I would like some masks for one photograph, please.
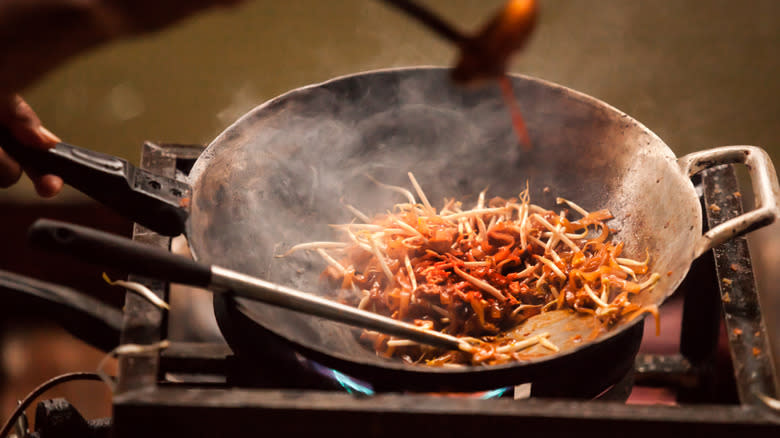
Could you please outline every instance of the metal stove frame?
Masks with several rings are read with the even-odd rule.
[[[334,391],[290,389],[261,389],[232,387],[219,379],[197,378],[198,374],[225,376],[238,365],[225,345],[176,343],[161,353],[122,355],[119,362],[118,390],[113,405],[113,434],[118,437],[168,437],[172,435],[223,436],[253,433],[317,434],[326,431],[373,436],[430,436],[434,433],[462,435],[514,429],[525,433],[538,431],[556,436],[564,433],[651,436],[666,433],[699,435],[744,432],[756,436],[779,436],[780,414],[763,402],[758,393],[777,398],[777,375],[773,367],[746,239],[740,236],[696,260],[684,284],[686,305],[684,309],[680,354],[668,356],[639,355],[633,378],[644,385],[662,385],[676,387],[682,403],[678,406],[628,405],[621,402],[536,399],[518,401],[509,399],[480,400],[429,395],[388,394],[360,396]],[[703,172],[700,177],[706,216],[705,227],[713,226],[743,211],[736,177],[732,166],[722,166]],[[121,336],[121,343],[152,344],[165,338],[166,314],[130,292],[126,297],[124,326]],[[186,173],[203,148],[199,146],[144,144],[141,167],[168,177]],[[714,368],[721,314],[727,328],[738,403],[713,404]],[[133,239],[168,249],[171,241],[136,224]],[[167,298],[167,284],[131,277],[146,284],[163,298]],[[176,383],[165,378],[172,372],[194,376],[188,383]]]

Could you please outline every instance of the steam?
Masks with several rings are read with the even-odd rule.
[[[588,211],[607,207],[616,217],[608,226],[618,229],[615,237],[627,243],[622,256],[642,259],[646,248],[650,249],[651,270],[665,274],[650,294],[642,295],[639,304],[656,304],[681,281],[691,261],[689,250],[700,235],[699,202],[686,176],[681,174],[672,152],[642,125],[598,101],[552,85],[532,80],[515,80],[514,87],[524,112],[533,148],[527,152],[518,144],[497,86],[470,90],[453,88],[444,69],[402,69],[351,76],[295,91],[255,109],[218,137],[192,170],[194,192],[189,239],[199,259],[313,293],[324,294],[319,279],[325,263],[319,255],[299,251],[284,259],[275,256],[302,242],[339,240],[339,234],[328,225],[351,222],[354,214],[342,205],[347,202],[370,216],[385,211],[404,198],[370,181],[366,175],[387,184],[409,187],[406,173],[412,171],[433,205],[440,207],[445,196],[472,205],[481,190],[488,188],[488,196],[514,197],[529,185],[532,203],[556,210],[555,197],[570,199]],[[268,306],[240,302],[241,309],[260,324],[300,344],[370,362],[385,361],[356,341],[351,328]]]
[[[260,94],[251,83],[246,82],[231,93],[229,104],[219,111],[216,116],[222,126],[226,126],[237,119],[255,106],[257,102],[261,101]]]
[[[281,252],[298,243],[313,240],[337,240],[343,237],[327,225],[353,221],[355,217],[343,204],[350,203],[369,216],[382,213],[404,199],[398,194],[376,185],[369,177],[385,183],[409,187],[407,171],[419,176],[425,191],[431,194],[432,202],[440,206],[444,197],[473,197],[492,180],[479,182],[480,168],[490,167],[491,159],[476,160],[486,146],[473,125],[491,126],[506,117],[493,104],[479,103],[471,109],[482,117],[470,117],[451,105],[429,105],[423,102],[419,81],[409,80],[401,83],[395,96],[384,96],[382,91],[371,87],[359,88],[357,102],[353,105],[345,105],[340,94],[322,93],[314,100],[306,102],[306,109],[287,116],[284,124],[288,129],[278,131],[269,142],[274,145],[274,170],[268,177],[278,203],[278,222],[266,225],[275,231],[263,238],[264,244]],[[275,264],[294,264],[297,272],[319,273],[324,266],[317,255],[304,253],[293,260],[272,260],[264,275],[285,272]],[[316,288],[313,277],[295,276],[304,283],[296,285],[311,290]],[[248,202],[259,207],[268,199],[258,194]],[[517,159],[511,146],[505,155],[508,160]],[[289,281],[284,274],[275,280]],[[289,227],[293,223],[301,223],[301,227]],[[265,165],[256,161],[255,168]],[[475,177],[463,179],[470,174]]]
[[[316,240],[335,240],[341,237],[329,225],[353,221],[355,216],[343,205],[347,202],[370,216],[383,212],[402,199],[399,195],[372,182],[369,176],[384,183],[409,187],[407,172],[412,171],[435,206],[442,206],[445,197],[471,202],[484,187],[492,186],[491,194],[514,197],[525,187],[525,178],[507,174],[523,154],[512,132],[509,119],[497,89],[461,90],[450,84],[444,70],[433,70],[426,75],[385,73],[341,81],[291,94],[250,115],[216,141],[225,143],[201,180],[221,180],[220,188],[206,186],[202,193],[217,190],[208,197],[217,204],[210,241],[219,239],[221,248],[211,248],[232,261],[234,253],[245,255],[233,268],[307,290],[317,290],[317,276],[324,266],[318,256],[302,253],[286,259],[273,258],[295,244]],[[503,179],[511,184],[496,184]],[[218,173],[229,168],[229,174]]]
[[[635,218],[626,222],[620,213],[642,193],[645,180],[661,172],[677,171],[665,158],[656,164],[653,175],[635,179],[636,183],[626,184],[625,179],[648,165],[636,160],[636,150],[652,138],[639,136],[626,125],[616,130],[618,117],[585,100],[572,99],[564,90],[520,80],[515,88],[525,113],[534,149],[524,152],[513,132],[510,119],[497,86],[461,90],[450,83],[445,69],[408,69],[353,76],[298,90],[256,109],[217,139],[209,152],[214,155],[197,181],[193,220],[209,220],[207,224],[193,224],[195,245],[211,262],[311,292],[319,291],[318,277],[325,264],[319,256],[302,251],[283,259],[273,257],[302,242],[339,240],[342,236],[329,225],[347,223],[356,218],[343,204],[350,204],[369,216],[384,212],[404,198],[372,182],[367,175],[385,184],[410,187],[406,172],[413,172],[433,205],[440,208],[446,198],[456,198],[469,206],[486,187],[489,196],[516,197],[529,183],[533,203],[555,209],[555,196],[571,199],[589,210],[609,207],[619,218],[611,225],[631,231],[646,226]],[[642,256],[648,240],[626,246],[638,257]]]

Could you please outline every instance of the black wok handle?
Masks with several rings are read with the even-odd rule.
[[[120,310],[105,304],[82,293],[69,288],[37,280],[5,271],[0,270],[0,295],[4,308],[52,319],[69,332],[78,338],[99,349],[107,352],[119,345],[123,316]]]
[[[23,166],[42,174],[55,174],[63,178],[64,182],[114,210],[123,216],[159,233],[168,236],[175,236],[183,233],[188,215],[187,209],[182,207],[182,200],[190,198],[191,191],[188,185],[179,181],[153,174],[129,164],[126,160],[59,142],[53,149],[45,151],[21,145],[6,128],[0,128],[0,147]]]
[[[208,287],[211,279],[211,271],[209,266],[200,264],[190,259],[152,246],[140,244],[129,239],[89,228],[47,219],[39,219],[30,227],[28,238],[31,245],[37,248],[72,255],[82,260],[102,266],[134,273],[141,276],[201,287]]]

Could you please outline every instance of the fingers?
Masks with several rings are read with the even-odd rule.
[[[46,198],[52,197],[60,192],[64,183],[62,179],[55,175],[41,175],[29,170],[24,170],[30,177],[39,196]],[[22,175],[22,167],[15,161],[4,151],[0,148],[0,188],[7,188],[17,183]]]
[[[61,190],[64,184],[63,180],[59,177],[55,175],[41,175],[26,168],[25,171],[33,182],[35,189],[39,196],[46,198],[52,197],[58,194]]]
[[[0,99],[0,124],[10,130],[11,134],[21,143],[27,146],[45,149],[52,147],[61,140],[42,125],[39,118],[28,104],[17,94]],[[10,187],[20,179],[22,170],[18,163],[14,160],[4,151],[0,148],[0,188]],[[25,170],[33,182],[37,193],[43,197],[50,197],[56,195],[61,190],[63,183],[62,179],[53,175],[41,175]]]

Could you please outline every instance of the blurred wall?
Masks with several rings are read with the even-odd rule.
[[[72,143],[114,153],[137,162],[142,141],[147,139],[206,144],[246,110],[287,90],[340,75],[368,69],[419,64],[450,64],[455,54],[451,48],[380,2],[361,0],[318,1],[314,0],[255,0],[233,10],[217,11],[191,19],[174,29],[97,49],[57,70],[24,94],[51,130]],[[587,0],[541,0],[541,22],[527,51],[517,58],[512,70],[551,80],[601,98],[637,118],[657,133],[679,154],[720,144],[757,144],[771,150],[775,159],[780,158],[780,25],[780,3],[773,0],[750,0],[736,3],[722,0],[606,0],[595,3]],[[466,29],[475,29],[503,0],[427,0],[427,4]],[[0,193],[0,199],[31,200],[29,184]],[[69,192],[57,200],[65,203],[76,196]]]
[[[292,0],[286,1],[256,0],[233,10],[216,12],[190,19],[177,28],[131,41],[100,48],[58,69],[24,94],[50,129],[67,141],[138,161],[141,142],[146,139],[188,143],[207,143],[248,109],[292,88],[361,70],[419,64],[447,65],[455,55],[449,46],[379,2],[363,0]],[[769,150],[776,164],[780,161],[780,1],[750,0],[739,2],[720,0],[541,0],[541,22],[526,52],[518,57],[511,70],[545,78],[596,96],[632,115],[660,135],[678,155],[713,146],[731,144],[756,144]],[[754,246],[770,318],[778,312],[779,278],[773,277],[780,261],[780,227],[763,231]],[[480,24],[503,0],[429,0],[424,2],[468,30]],[[27,182],[0,193],[0,201],[15,203],[66,203],[84,200],[70,190],[53,201],[38,201]],[[778,334],[780,321],[770,321]]]

